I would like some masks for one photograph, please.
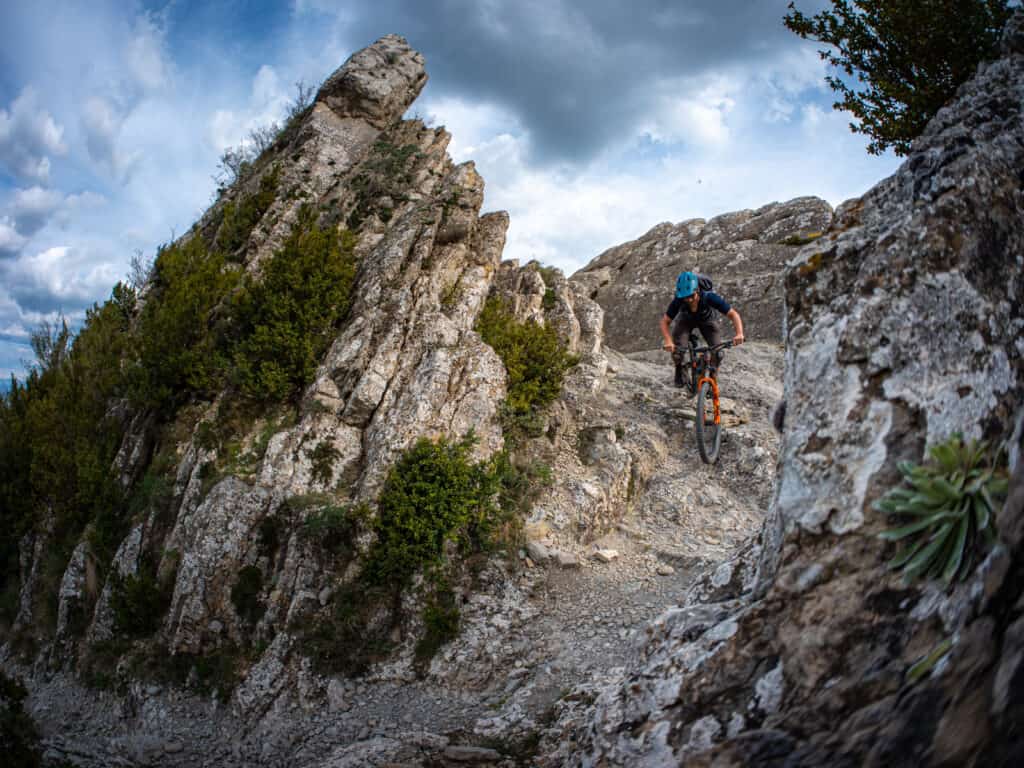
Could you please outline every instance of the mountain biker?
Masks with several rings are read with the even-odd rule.
[[[721,343],[721,334],[711,309],[716,310],[730,319],[735,329],[733,345],[741,345],[745,340],[742,320],[738,312],[734,309],[718,294],[710,290],[701,290],[699,278],[694,272],[686,271],[679,275],[676,285],[675,297],[660,320],[660,329],[664,340],[663,348],[670,352],[675,352],[677,346],[683,346],[687,337],[695,328],[699,329],[709,347]],[[683,364],[676,360],[674,385],[681,388],[685,385]],[[716,362],[721,363],[722,353],[719,349]],[[670,335],[669,326],[674,319],[675,323]]]

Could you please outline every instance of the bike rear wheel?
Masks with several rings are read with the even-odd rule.
[[[708,464],[716,463],[718,457],[721,434],[720,425],[715,423],[714,414],[714,400],[711,384],[706,381],[701,384],[697,395],[695,421],[696,440],[699,453],[703,461]]]

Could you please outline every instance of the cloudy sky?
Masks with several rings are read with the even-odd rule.
[[[300,80],[317,86],[352,53],[385,33],[398,32],[425,55],[430,82],[409,112],[453,133],[450,151],[457,161],[474,159],[487,184],[485,208],[512,214],[506,258],[537,259],[573,272],[611,245],[636,238],[658,223],[712,215],[813,194],[834,204],[861,194],[898,166],[894,156],[867,156],[864,140],[850,133],[848,116],[834,112],[814,44],[801,41],[781,26],[788,0],[347,0],[168,0],[133,3],[129,0],[0,2],[0,377],[23,374],[30,330],[62,313],[77,324],[90,304],[105,299],[137,251],[150,258],[158,245],[185,231],[212,200],[217,159],[225,148],[239,144],[251,129],[281,118]],[[805,13],[824,6],[823,0],[802,0]]]

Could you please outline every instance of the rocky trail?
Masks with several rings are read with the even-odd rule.
[[[531,764],[527,755],[557,702],[578,687],[606,683],[618,676],[649,622],[680,601],[698,574],[711,571],[759,531],[771,491],[778,442],[768,416],[781,391],[782,352],[776,344],[753,342],[730,352],[720,378],[727,426],[718,465],[704,466],[697,453],[692,428],[692,400],[672,386],[672,369],[664,352],[609,353],[607,386],[584,403],[578,433],[603,428],[647,476],[616,524],[601,532],[551,526],[523,552],[511,578],[499,567],[485,574],[485,587],[464,606],[464,632],[441,651],[425,678],[403,661],[376,667],[365,678],[330,680],[325,691],[308,690],[308,696],[280,697],[261,717],[244,722],[229,706],[145,683],[133,683],[125,699],[88,692],[59,675],[32,697],[33,714],[43,722],[63,724],[45,739],[50,757],[73,759],[82,765],[268,765],[321,766]],[[591,459],[577,433],[563,436],[555,461],[555,494],[583,483],[602,463]]]

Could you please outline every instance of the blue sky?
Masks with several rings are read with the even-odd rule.
[[[299,80],[316,86],[354,52],[385,33],[399,32],[425,55],[430,82],[409,113],[449,129],[454,159],[475,161],[487,184],[485,209],[511,212],[506,258],[540,259],[572,273],[609,246],[635,238],[662,221],[680,221],[812,194],[835,204],[862,193],[897,168],[896,157],[867,155],[863,139],[850,133],[848,116],[834,112],[814,44],[803,42],[781,27],[787,0],[390,0],[331,2],[327,0],[122,2],[39,0],[0,7],[0,378],[24,372],[30,330],[62,313],[74,324],[123,277],[136,250],[150,258],[158,245],[186,230],[212,200],[217,157],[256,127],[281,118]],[[799,3],[804,12],[822,7],[820,0]]]

